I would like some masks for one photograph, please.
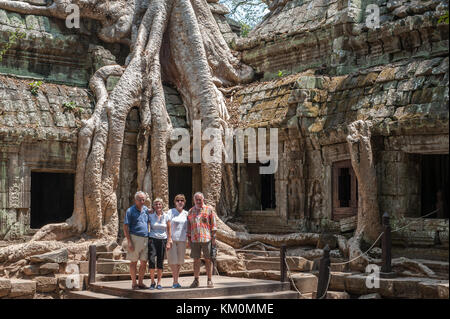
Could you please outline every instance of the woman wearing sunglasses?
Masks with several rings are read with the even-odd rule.
[[[180,288],[181,286],[178,282],[179,274],[182,263],[183,265],[186,249],[186,240],[187,220],[188,212],[184,208],[186,200],[183,194],[176,195],[174,200],[175,208],[170,209],[167,213],[168,219],[170,221],[171,229],[172,245],[167,250],[168,262],[173,274],[173,284],[172,288]]]

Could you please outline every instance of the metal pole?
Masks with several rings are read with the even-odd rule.
[[[280,281],[282,282],[286,282],[287,277],[286,258],[286,245],[282,245],[280,248]]]
[[[89,248],[89,268],[88,283],[90,284],[95,282],[96,280],[96,246],[94,245],[90,245]]]
[[[323,295],[325,300],[326,298],[326,294],[330,273],[330,268],[329,270],[330,262],[330,249],[328,245],[328,244],[324,247],[323,251],[323,255],[321,259],[320,258],[319,271],[319,275],[316,294],[316,299],[320,299]]]

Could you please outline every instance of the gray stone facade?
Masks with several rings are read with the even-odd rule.
[[[226,22],[224,8],[216,3],[210,3],[214,15],[228,43],[242,54],[243,61],[253,67],[262,80],[243,86],[227,96],[234,123],[241,127],[279,128],[279,168],[273,177],[276,203],[271,209],[258,209],[262,197],[249,194],[258,181],[253,180],[245,164],[235,164],[239,175],[239,202],[234,217],[246,223],[251,232],[283,233],[300,231],[340,233],[348,213],[339,216],[336,206],[336,164],[351,159],[346,139],[348,124],[359,119],[373,121],[372,143],[375,152],[380,212],[390,212],[396,228],[422,216],[422,159],[424,155],[449,155],[448,126],[448,26],[438,23],[441,1],[395,1],[400,5],[393,5],[386,1],[372,1],[380,7],[380,29],[372,30],[365,26],[365,9],[369,1],[278,0],[270,3],[270,15],[245,38],[238,38]],[[0,9],[0,31],[2,42],[7,39],[7,32],[18,28],[28,33],[24,43],[11,49],[0,64],[0,198],[0,240],[19,239],[30,233],[31,171],[75,173],[76,168],[77,134],[82,119],[87,119],[93,111],[94,97],[87,87],[90,76],[100,66],[124,61],[126,54],[122,46],[104,44],[88,34],[96,25],[86,25],[82,34],[63,31],[57,19],[11,13]],[[131,203],[136,187],[136,140],[139,124],[139,113],[133,109],[129,114],[122,155],[118,196],[119,221]],[[400,232],[395,239],[400,246],[411,244],[428,247],[448,245],[448,214],[442,218],[424,219],[407,232]],[[188,127],[184,106],[176,90],[165,85],[166,105],[174,127]],[[201,186],[199,167],[193,167],[193,185],[196,192]],[[31,93],[29,83],[40,78],[44,80],[36,95]]]

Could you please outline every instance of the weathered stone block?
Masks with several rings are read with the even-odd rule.
[[[49,277],[39,276],[34,278],[36,282],[36,291],[39,292],[51,292],[56,290],[58,286],[57,282],[57,278],[53,277]]]
[[[9,21],[9,25],[13,27],[22,29],[26,29],[25,21],[22,18],[20,14],[13,12],[7,12],[8,17]]]
[[[85,274],[89,273],[89,261],[80,261],[78,265],[79,267],[79,271],[81,274]]]
[[[329,287],[330,290],[339,291],[345,291],[346,287],[345,286],[345,281],[346,277],[353,275],[351,273],[339,272],[333,272],[332,270],[331,275],[331,277]]]
[[[298,78],[296,82],[296,87],[299,88],[306,89],[310,89],[319,88],[319,89],[323,88],[323,82],[322,78],[315,77],[311,76],[302,76]]]
[[[98,252],[97,255],[97,259],[101,258],[108,259],[113,259],[113,252]]]
[[[345,291],[351,294],[362,295],[370,293],[373,293],[373,291],[369,290],[366,285],[366,276],[362,275],[352,275],[350,276],[346,276],[345,279]]]
[[[326,294],[325,300],[326,299],[350,299],[350,295],[346,292],[336,291],[332,291],[328,290]],[[312,292],[312,299],[315,299],[316,297],[316,291]]]
[[[418,288],[420,292],[421,297],[419,298],[428,299],[435,299],[439,298],[438,289],[438,283],[434,281],[426,281],[418,283]]]
[[[97,272],[101,274],[118,274],[129,273],[129,262],[126,262],[122,261],[120,262],[107,262],[97,263]]]
[[[292,279],[294,282],[298,290],[302,293],[310,293],[316,291],[317,287],[318,278],[314,275],[310,273],[297,273],[292,275]]]
[[[421,296],[418,284],[420,280],[415,280],[411,278],[403,279],[399,278],[394,280],[393,281],[394,291],[392,297],[391,295],[384,292],[382,295],[387,297],[406,298],[416,299],[421,298]],[[384,280],[387,281],[389,280]]]
[[[9,25],[9,20],[5,10],[0,10],[0,24],[7,25]]]
[[[297,115],[303,117],[317,117],[319,114],[319,107],[311,102],[303,102],[305,103],[300,103],[297,109]]]
[[[58,263],[44,263],[46,264],[42,264],[39,268],[39,273],[42,275],[53,273],[58,273],[60,268],[60,267]]]
[[[242,271],[246,270],[245,264],[244,263],[242,259],[230,257],[230,258],[221,257],[216,260],[217,262],[217,268],[220,273],[224,273],[226,274],[232,271]]]
[[[446,283],[442,283],[438,285],[438,297],[441,299],[449,299],[449,284],[448,282]]]
[[[25,275],[29,276],[38,275],[39,273],[39,266],[37,265],[28,265],[24,267],[23,268],[22,270]]]
[[[35,294],[36,290],[36,282],[31,280],[15,279],[11,279],[11,290],[8,296],[9,298],[22,297],[30,297],[30,298]]]
[[[371,293],[373,294],[362,295],[357,298],[359,299],[381,299],[381,298],[380,294],[376,293]]]
[[[430,60],[426,60],[422,62],[419,64],[415,73],[415,76],[426,75],[431,75],[432,73],[433,68],[440,64],[440,63],[442,60],[442,58],[437,58]]]
[[[34,30],[40,30],[39,21],[36,16],[31,15],[27,15],[25,18],[25,22],[27,27],[27,29]]]
[[[431,88],[425,88],[421,90],[416,90],[412,95],[411,99],[411,103],[416,104],[423,104],[430,103],[432,102],[433,94],[433,89]]]
[[[68,250],[64,248],[56,251],[38,255],[32,256],[30,258],[31,262],[34,263],[64,263],[68,261]]]
[[[6,296],[10,293],[11,288],[11,284],[10,279],[2,278],[0,278],[0,298]]]
[[[104,253],[108,252],[108,245],[106,244],[97,244],[96,247],[96,251],[97,253],[101,253],[105,252]]]
[[[57,275],[57,277],[58,287],[63,290],[70,290],[79,291],[83,290],[84,280],[85,275],[81,274],[73,274],[71,275]]]

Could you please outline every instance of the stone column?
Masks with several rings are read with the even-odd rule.
[[[26,182],[30,183],[30,178],[25,173],[29,174],[29,170],[25,169],[22,159],[19,154],[20,144],[16,144],[2,145],[0,148],[1,152],[0,167],[0,238],[11,239],[17,238],[25,234],[29,227],[30,193],[30,186]]]

